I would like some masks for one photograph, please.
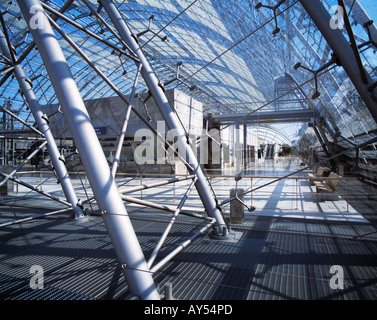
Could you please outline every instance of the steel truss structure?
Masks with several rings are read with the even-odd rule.
[[[288,57],[292,74],[302,67],[316,76],[304,76],[301,84],[289,74],[274,81],[281,87],[275,87],[275,98],[269,93],[254,89],[255,85],[245,74],[241,64],[230,64],[243,86],[253,92],[252,99],[237,88],[223,102],[215,94],[217,89],[210,84],[207,91],[197,87],[193,94],[206,98],[207,105],[206,112],[227,124],[260,122],[260,109],[271,110],[262,115],[268,122],[271,112],[281,120],[307,122],[311,121],[328,160],[334,160],[354,148],[359,158],[359,149],[374,143],[377,139],[373,137],[361,143],[351,142],[352,147],[337,154],[331,148],[327,133],[332,132],[334,140],[341,136],[340,131],[349,131],[337,123],[332,114],[327,124],[322,126],[321,119],[330,113],[326,106],[327,100],[335,100],[337,94],[327,92],[326,83],[339,89],[339,83],[334,74],[329,73],[337,66],[342,66],[355,88],[351,95],[345,98],[347,105],[357,91],[362,105],[359,110],[368,111],[377,122],[377,105],[374,69],[370,72],[362,65],[359,49],[374,45],[375,26],[368,25],[369,42],[358,47],[347,16],[345,22],[351,46],[340,29],[334,31],[329,24],[331,17],[320,0],[281,1],[275,6],[255,4],[261,24],[251,33],[242,29],[242,39],[205,63],[190,58],[200,67],[189,75],[187,71],[180,74],[181,62],[174,64],[178,71],[160,62],[161,56],[154,56],[144,48],[154,37],[165,44],[170,38],[162,33],[175,19],[189,11],[196,1],[192,2],[157,33],[152,30],[153,14],[148,20],[148,26],[145,31],[134,33],[119,5],[110,0],[100,0],[95,7],[89,0],[75,1],[75,9],[86,18],[89,14],[92,25],[81,24],[67,14],[74,1],[68,1],[58,10],[49,4],[35,0],[17,0],[21,15],[13,17],[25,22],[29,31],[24,39],[11,34],[3,15],[14,13],[7,9],[0,16],[1,27],[0,44],[2,64],[0,85],[5,84],[13,75],[18,82],[23,103],[28,106],[36,123],[35,127],[8,108],[2,107],[2,111],[15,121],[21,123],[26,133],[35,135],[38,143],[23,162],[9,172],[0,172],[4,178],[0,183],[0,187],[10,180],[66,205],[67,209],[52,212],[41,216],[70,211],[73,219],[84,220],[83,205],[93,199],[78,199],[68,173],[66,160],[59,150],[48,121],[55,114],[44,114],[37,96],[43,96],[44,103],[48,103],[53,99],[45,93],[50,90],[60,106],[57,112],[63,115],[67,123],[102,215],[118,259],[132,295],[141,299],[161,299],[152,276],[197,237],[210,230],[213,238],[220,240],[228,240],[235,236],[222,213],[222,206],[230,202],[232,197],[219,203],[208,179],[190,145],[189,137],[179,118],[168,101],[166,94],[166,86],[176,82],[185,90],[193,90],[196,84],[204,80],[196,75],[209,66],[214,68],[203,77],[209,78],[218,71],[216,80],[221,79],[219,70],[224,67],[215,64],[232,49],[265,27],[269,32],[274,21],[273,37],[278,37],[282,30],[278,27],[282,20],[286,23],[287,42],[295,36],[302,41],[303,37],[299,29],[304,25],[295,25],[287,13],[308,14],[328,44],[320,57],[312,45],[307,47],[307,56],[313,57],[316,62],[309,67],[303,67],[304,62],[292,61],[301,55],[295,53]],[[132,112],[187,166],[188,174],[184,177],[171,179],[130,189],[118,189],[115,182],[121,150]],[[108,164],[84,103],[84,97],[99,89],[92,87],[83,95],[77,83],[83,88],[97,78],[101,80],[101,90],[117,95],[124,103],[124,116],[112,167]],[[139,204],[173,213],[171,219],[148,260],[144,256],[123,201]],[[67,200],[59,199],[18,179],[15,174],[46,146],[53,168]],[[157,263],[154,263],[179,213],[206,221],[206,225]],[[176,207],[165,206],[128,196],[132,192],[188,180],[190,184]],[[132,106],[138,94],[146,91],[153,98],[169,129],[175,129],[178,134],[174,146],[167,141],[150,122],[148,118]],[[111,51],[114,73],[120,76],[112,77],[101,58],[94,61],[95,55],[88,55],[83,48],[85,41],[96,41],[107,54]],[[207,216],[183,210],[184,205],[195,186]],[[25,75],[33,68],[23,63],[34,50],[38,50],[40,57],[39,73],[30,78]],[[65,54],[68,50],[77,60],[77,66],[68,65]],[[165,67],[165,83],[159,79],[154,67],[154,62],[160,71]],[[376,130],[376,124],[368,120],[362,123],[367,127],[366,132]],[[48,90],[36,93],[32,83],[38,81],[38,91],[49,81]],[[76,79],[72,71],[76,66],[84,75],[82,79]],[[130,94],[126,96],[123,75],[132,74],[126,86]],[[147,43],[142,44],[140,38],[149,33],[154,34]],[[273,9],[273,17],[268,16],[262,8]],[[313,102],[304,93],[304,89],[311,90]],[[274,106],[284,106],[280,117]],[[86,39],[74,36],[76,31],[85,35]],[[273,66],[266,82],[273,80]],[[296,106],[285,107],[291,98]],[[337,4],[346,11],[346,6],[342,0]],[[334,60],[324,59],[333,51]],[[0,226],[23,222],[28,220],[14,221]],[[22,133],[11,127],[13,135]],[[59,25],[62,20],[69,32]],[[93,26],[98,27],[97,32],[93,32]],[[323,82],[319,81],[321,76],[326,77]],[[280,51],[275,43],[274,51]],[[263,104],[255,109],[255,104]],[[362,131],[358,129],[355,136]]]
[[[119,41],[128,51],[127,56],[137,63],[137,72],[130,102],[69,37],[44,11],[47,6],[37,1],[30,1],[19,1],[19,6],[38,49],[61,106],[61,110],[69,125],[72,136],[82,161],[96,200],[101,211],[119,261],[133,295],[143,299],[159,299],[159,295],[153,281],[152,275],[196,237],[213,226],[213,236],[219,239],[228,239],[231,235],[215,196],[191,148],[185,131],[168,102],[165,93],[136,40],[113,3],[105,0],[100,3],[108,14],[120,36]],[[53,30],[53,26],[62,36],[123,100],[126,106],[126,115],[115,158],[119,158],[121,148],[132,108],[132,102],[137,86],[137,80],[140,73],[146,83],[162,114],[169,129],[177,129],[179,156],[185,163],[190,174],[188,179],[192,180],[184,196],[175,210],[171,220],[147,263],[144,257],[122,200],[133,202],[137,201],[119,193],[114,181],[117,165],[116,160],[112,170],[110,170],[85,106]],[[75,196],[63,159],[56,146],[55,141],[48,126],[48,116],[43,114],[33,91],[31,81],[27,79],[19,63],[19,58],[14,55],[10,41],[3,23],[4,33],[1,34],[1,48],[16,76],[23,94],[34,115],[39,129],[38,134],[46,140],[32,153],[25,159],[24,164],[28,161],[47,144],[53,164],[68,201],[78,220],[83,217],[81,206]],[[173,224],[194,185],[210,218],[208,224],[154,267],[153,263]],[[6,183],[22,165],[7,175],[1,183]],[[136,111],[137,115],[157,134],[158,133],[141,114]],[[97,12],[88,1],[84,2],[93,13]],[[109,30],[113,30],[107,23],[101,20]],[[154,205],[143,201],[138,201],[144,205]],[[165,144],[169,144],[162,136]]]

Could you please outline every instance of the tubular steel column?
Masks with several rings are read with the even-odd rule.
[[[14,73],[24,96],[30,107],[39,129],[44,136],[47,142],[47,149],[62,188],[68,202],[71,202],[73,213],[73,218],[77,219],[85,217],[78,203],[78,200],[70,179],[65,165],[61,158],[59,151],[56,145],[55,140],[49,127],[47,120],[44,116],[30,84],[25,74],[21,65],[15,63],[14,68]],[[12,60],[12,56],[3,32],[0,29],[0,46],[3,53],[11,62]]]
[[[364,68],[361,65],[362,71],[360,68],[354,51],[349,43],[343,35],[341,29],[332,29],[330,25],[331,17],[329,13],[322,4],[320,0],[300,0],[300,2],[324,37],[352,82],[360,95],[375,121],[377,122],[377,89],[371,90],[370,89],[374,82]],[[364,76],[366,79],[365,83],[362,81]]]
[[[241,173],[242,157],[242,152],[240,138],[240,125],[239,121],[236,122],[235,133],[235,152],[236,170],[236,175],[240,174]]]
[[[103,214],[103,218],[116,253],[129,287],[131,294],[142,299],[160,299],[151,273],[147,266],[144,256],[123,202],[117,188],[106,159],[96,134],[81,96],[58,42],[39,1],[35,0],[17,0],[20,8],[35,41],[62,109],[86,172],[99,207]],[[34,25],[35,21],[38,21],[38,26]]]
[[[114,4],[111,0],[100,0],[99,2],[107,12],[115,27],[119,33],[122,39],[136,55],[142,65],[141,74],[163,117],[169,130],[175,129],[177,134],[178,139],[176,143],[180,154],[194,170],[193,172],[188,166],[189,174],[196,174],[198,179],[195,186],[205,209],[208,215],[216,219],[215,231],[220,232],[219,236],[228,236],[229,232],[223,217],[215,199],[211,192],[210,187],[194,153],[189,144],[185,132],[176,115],[173,111],[163,90],[155,74],[143,53],[138,43],[132,35],[130,30]]]
[[[247,169],[248,161],[248,156],[247,139],[247,125],[245,122],[243,130],[243,162],[244,162],[243,165],[244,169]]]

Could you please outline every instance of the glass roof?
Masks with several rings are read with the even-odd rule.
[[[183,62],[179,75],[182,82],[176,81],[168,85],[166,89],[176,88],[188,93],[203,102],[205,114],[245,113],[256,110],[273,111],[285,99],[284,106],[291,101],[293,109],[298,107],[309,108],[314,106],[327,121],[332,132],[340,132],[344,137],[351,138],[376,130],[377,126],[342,67],[332,66],[318,78],[319,98],[312,100],[314,85],[313,74],[301,68],[293,69],[297,61],[314,71],[331,59],[331,50],[323,37],[297,0],[287,0],[276,10],[279,33],[274,35],[275,26],[273,10],[264,7],[255,9],[260,0],[152,0],[124,1],[116,0],[116,4],[132,31],[137,34],[150,27],[150,31],[138,38],[140,44],[159,78],[163,83],[175,77],[177,63]],[[58,24],[123,93],[130,94],[136,72],[136,66],[130,58],[88,35],[65,21],[58,19]],[[56,33],[84,100],[116,95],[60,35]],[[0,6],[10,38],[19,58],[32,42],[32,38],[22,17],[16,1],[9,2],[1,1]],[[33,88],[42,105],[57,102],[56,97],[37,50],[33,49],[22,63],[27,75],[33,82]],[[93,15],[82,0],[74,0],[64,15],[118,48],[123,48],[117,38],[105,24]],[[361,44],[369,40],[367,31],[359,21],[370,19],[377,21],[377,8],[375,1],[361,0],[345,0],[357,43]],[[20,94],[17,82],[9,77],[0,88],[0,105],[11,101],[13,110],[24,118],[34,122]],[[361,49],[362,62],[373,79],[377,80],[377,47],[369,45]],[[289,78],[300,90],[299,94],[285,95],[280,79]],[[66,1],[42,1],[55,10],[60,10]],[[328,10],[339,2],[335,0],[322,0]],[[262,0],[263,5],[277,5],[277,0]],[[102,8],[100,16],[111,25],[110,20]],[[297,127],[284,125],[275,127],[284,131]],[[145,85],[140,81],[138,92],[146,91]],[[90,3],[96,11],[99,4],[94,0]],[[374,24],[371,30],[376,34],[377,30]],[[6,72],[6,68],[2,66],[2,77]],[[293,132],[281,132],[289,137]],[[195,90],[189,90],[195,84]]]

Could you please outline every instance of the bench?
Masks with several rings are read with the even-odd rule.
[[[308,175],[312,186],[314,181],[322,181],[322,178],[325,172],[325,171],[329,170],[327,168],[320,166],[317,170],[317,172],[315,173],[308,173]]]
[[[328,178],[325,179],[325,182],[321,181],[314,181],[314,183],[316,187],[316,197],[317,201],[326,200],[336,201],[340,198],[338,194],[336,194],[336,188],[338,184],[342,177],[333,172],[331,172]]]

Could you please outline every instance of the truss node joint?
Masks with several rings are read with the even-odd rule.
[[[259,13],[260,8],[264,7],[273,11],[275,23],[275,28],[273,32],[272,31],[273,36],[276,36],[281,30],[278,26],[276,10],[285,2],[285,0],[281,0],[274,6],[270,6],[262,4],[261,2],[256,5],[255,8]]]
[[[299,70],[297,69],[301,68],[310,72],[314,75],[315,85],[315,92],[312,96],[313,101],[314,100],[320,96],[320,92],[318,90],[318,74],[335,63],[337,66],[341,66],[341,64],[335,53],[331,53],[331,59],[326,63],[316,70],[314,70],[302,65],[300,61],[293,66],[294,70]]]

